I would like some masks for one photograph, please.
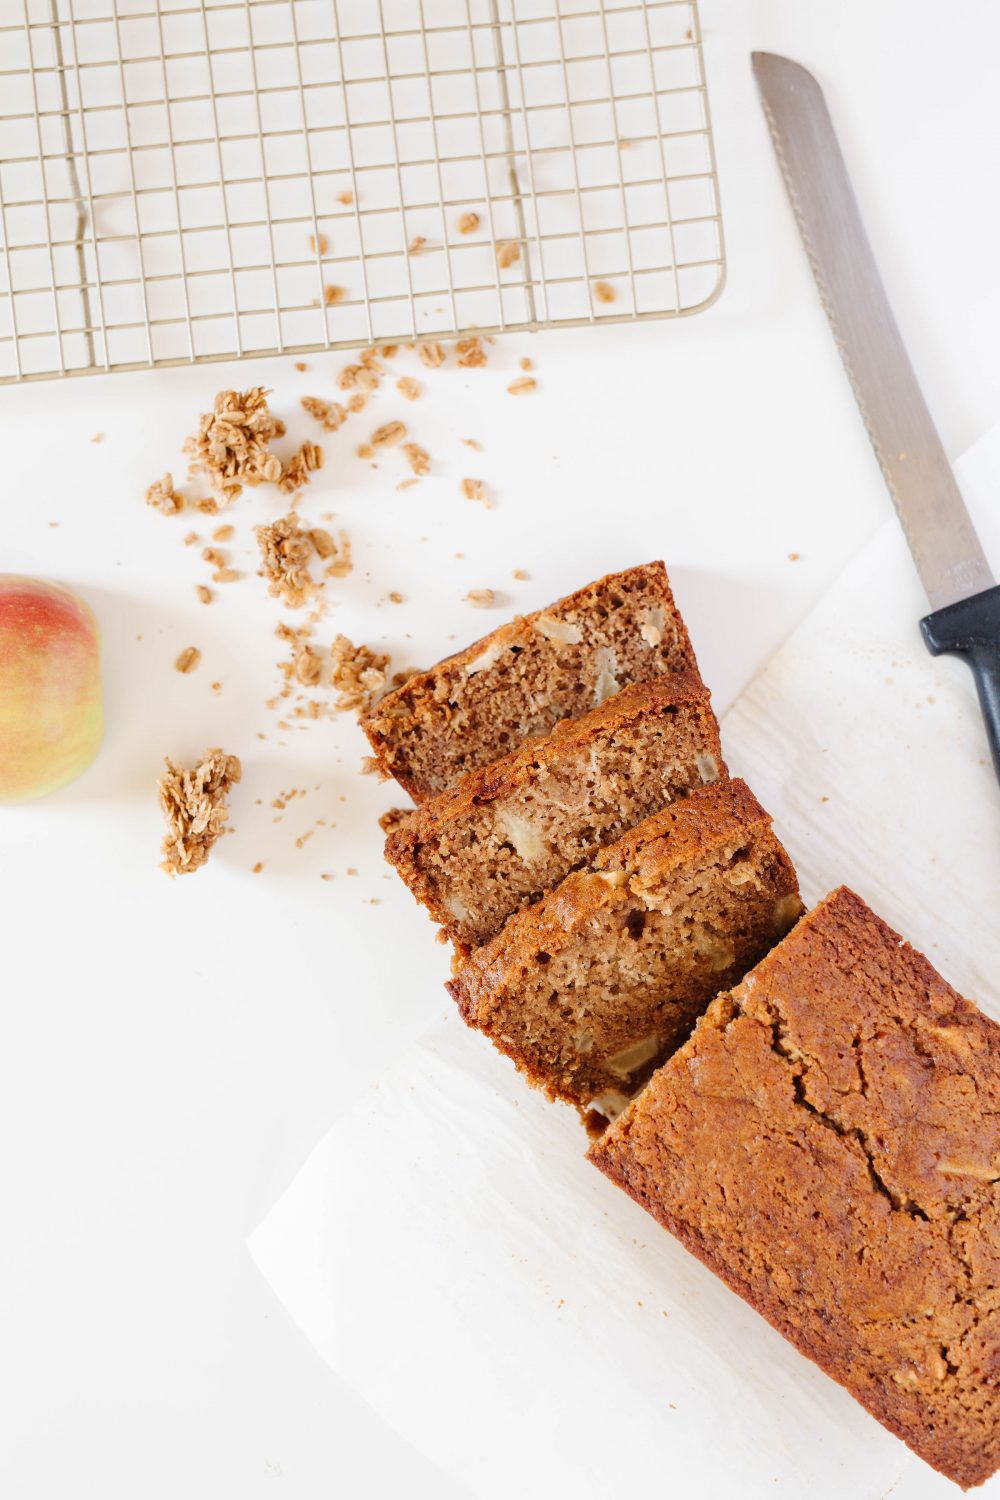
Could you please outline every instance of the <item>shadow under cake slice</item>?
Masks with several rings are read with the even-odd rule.
[[[697,665],[685,625],[676,607],[663,563],[656,561],[604,577],[540,611],[517,618],[382,697],[360,720],[382,770],[395,778],[419,804],[449,788],[465,774],[506,754],[530,737],[547,735],[562,718],[578,717],[628,685],[672,673],[697,674]]]
[[[716,721],[707,691],[699,680],[672,676],[627,688],[579,719],[563,721],[547,739],[530,741],[515,752],[463,778],[456,787],[414,811],[386,841],[386,858],[461,950],[475,947],[493,937],[512,913],[532,903],[601,848],[674,799],[726,775]]]
[[[468,1025],[485,1032],[531,1081],[550,1095],[612,1118],[659,1064],[686,1039],[695,1021],[719,990],[731,986],[783,936],[802,912],[793,865],[771,829],[769,817],[744,782],[736,780],[703,787],[649,817],[531,907],[513,916],[500,933],[471,956],[448,987]]]
[[[850,891],[842,887],[819,904],[734,990],[715,999],[693,1034],[590,1150],[591,1159],[801,1351],[841,1384],[922,1458],[963,1487],[981,1484],[1000,1464],[1000,1027],[949,986],[927,961]]]

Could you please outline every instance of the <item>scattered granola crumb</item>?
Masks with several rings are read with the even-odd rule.
[[[348,414],[344,406],[337,402],[328,402],[315,397],[308,396],[300,399],[302,408],[328,431],[337,431],[346,419]]]
[[[436,368],[444,364],[445,354],[442,345],[438,342],[419,342],[417,346],[417,354],[427,368]]]
[[[368,397],[363,394],[353,394],[348,401],[348,408],[351,413],[358,413],[364,409],[367,404]]]
[[[302,443],[282,472],[278,481],[278,487],[284,495],[290,495],[309,482],[309,475],[323,466],[323,449],[312,443],[307,441]]]
[[[495,602],[495,594],[492,589],[485,588],[470,590],[465,597],[465,601],[477,608],[492,608]]]
[[[319,255],[325,255],[329,247],[328,237],[323,233],[319,233],[317,236],[309,235],[309,249],[315,253],[318,249]]]
[[[487,364],[487,355],[480,337],[475,336],[457,341],[456,345],[457,363],[461,368],[473,368],[482,367]]]
[[[396,344],[387,344],[382,346],[380,352],[383,358],[388,359],[394,358],[398,353],[400,345]]]
[[[534,367],[532,359],[528,357],[522,357],[519,364],[522,371],[531,371]]]
[[[268,391],[262,387],[253,387],[244,392],[225,390],[216,395],[212,412],[200,415],[198,430],[185,441],[184,450],[190,457],[191,472],[202,471],[224,503],[229,503],[239,495],[244,484],[254,486],[263,482],[275,483],[282,477],[281,461],[268,449],[271,439],[284,435],[285,425],[270,412],[267,403]]]
[[[353,867],[348,867],[345,873],[349,876],[357,877],[359,871]]]
[[[294,670],[297,681],[304,686],[314,686],[320,682],[322,664],[321,659],[317,651],[307,643],[302,642],[298,648],[294,662]]]
[[[223,566],[215,570],[211,576],[213,581],[217,583],[227,583],[238,580],[240,576],[239,572],[227,566]]]
[[[263,575],[269,580],[268,592],[271,596],[280,598],[291,608],[302,607],[315,592],[316,585],[309,571],[309,561],[313,546],[308,533],[301,529],[297,514],[292,512],[273,523],[254,527],[261,555]]]
[[[337,202],[343,205],[350,205],[354,200],[354,196],[352,191],[346,190],[337,195]]]
[[[461,482],[461,492],[466,500],[483,502],[489,509],[491,504],[486,491],[484,480],[473,478],[463,478]]]
[[[264,868],[263,862],[259,861],[252,867],[251,873],[257,874],[262,872]]]
[[[337,304],[344,300],[347,294],[346,289],[342,286],[330,284],[326,284],[323,289],[324,293],[324,301],[327,306]]]
[[[419,254],[427,243],[426,237],[420,235],[416,235],[410,240],[407,251],[408,255],[414,256]]]
[[[199,534],[194,531],[190,531],[184,538],[184,546],[191,546],[197,544],[200,540]]]
[[[211,688],[214,692],[218,694],[222,691],[222,683],[219,681],[215,681],[211,683]]]
[[[214,567],[219,568],[225,566],[226,562],[225,554],[215,547],[204,547],[201,554],[202,559]]]
[[[337,634],[331,649],[331,683],[338,693],[335,705],[339,711],[368,708],[385,686],[389,655],[374,653],[366,645],[355,646],[344,634]]]
[[[383,425],[376,429],[370,440],[373,448],[395,444],[401,441],[406,435],[406,427],[402,422],[394,421]]]
[[[338,386],[343,390],[356,390],[371,392],[379,388],[380,382],[380,368],[376,365],[359,363],[346,366],[338,374]]]
[[[528,580],[530,575],[523,569],[513,569],[512,576],[516,581],[524,581]]]
[[[618,143],[619,149],[623,151],[631,149],[633,145],[632,139],[626,138],[621,138]]]
[[[497,244],[497,261],[500,268],[505,269],[516,263],[520,258],[520,245],[514,241],[502,241]]]
[[[402,481],[395,486],[398,492],[406,491],[416,485],[419,481],[415,476]]]
[[[213,531],[212,536],[213,541],[220,542],[225,542],[231,540],[235,532],[235,528],[231,525],[223,525],[218,527]]]
[[[482,444],[477,440],[469,438],[460,439],[464,445],[467,446],[476,451],[482,451]]]
[[[391,591],[388,596],[389,602],[399,605],[405,602],[405,596],[401,593],[397,591]]]
[[[176,659],[175,664],[176,670],[183,674],[188,674],[196,669],[201,659],[201,653],[199,649],[193,646],[189,646],[182,651]]]
[[[375,451],[373,447],[370,443],[365,443],[357,446],[356,450],[356,456],[364,461],[372,459]]]
[[[105,439],[106,434],[103,432],[99,432],[94,435],[90,441],[94,444],[101,444]]]
[[[459,218],[458,223],[458,229],[461,234],[466,235],[474,233],[480,227],[480,218],[477,212],[471,211],[462,214]]]
[[[194,508],[200,512],[207,514],[217,514],[220,508],[218,503],[214,497],[202,497],[197,499],[193,502]]]
[[[158,509],[161,513],[169,515],[178,513],[184,509],[185,502],[183,495],[174,489],[172,474],[166,472],[161,479],[148,487],[145,493],[145,503]]]
[[[226,799],[232,786],[241,781],[242,769],[239,759],[216,748],[208,751],[200,763],[190,770],[175,765],[169,758],[165,758],[166,774],[158,783],[160,804],[167,822],[167,833],[163,842],[161,867],[171,875],[194,872],[204,864],[212,847],[223,831],[229,815]]]
[[[416,443],[405,443],[402,449],[415,475],[419,476],[426,475],[430,468],[430,459],[425,450]]]
[[[310,530],[308,534],[314,548],[320,558],[325,560],[334,557],[337,552],[336,544],[329,532],[322,528],[315,528]]]
[[[307,363],[300,361],[295,361],[294,367],[297,371],[303,373],[307,371],[309,367]]]
[[[616,292],[614,286],[608,282],[601,280],[594,283],[594,293],[597,300],[602,303],[609,304],[616,300]]]
[[[537,386],[536,380],[528,375],[514,380],[507,388],[508,393],[519,396],[531,393],[535,391]]]
[[[206,584],[198,584],[195,586],[198,599],[204,604],[208,604],[212,602],[214,596],[212,591]]]
[[[397,381],[396,386],[397,390],[409,401],[414,401],[418,399],[422,393],[422,388],[419,382],[411,377],[402,377]]]
[[[790,552],[788,555],[788,560],[795,562],[799,561],[801,558],[801,554],[797,552]]]

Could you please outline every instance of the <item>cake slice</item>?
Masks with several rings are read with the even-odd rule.
[[[530,741],[511,754],[464,777],[454,788],[416,810],[386,841],[386,857],[459,948],[475,947],[491,938],[513,912],[532,903],[602,847],[672,800],[725,774],[717,725],[707,691],[699,680],[667,675],[652,683],[631,686],[579,719],[563,721],[548,739]]]
[[[517,618],[381,698],[360,720],[382,770],[395,777],[418,804],[451,787],[461,776],[511,751],[529,737],[547,735],[560,719],[579,716],[625,686],[667,673],[697,673],[697,666],[684,623],[675,606],[663,562],[654,562],[607,576],[536,613]]]
[[[769,817],[742,780],[705,786],[649,817],[531,907],[514,915],[499,934],[473,954],[448,987],[468,1024],[486,1033],[532,1082],[556,1097],[613,1118],[655,1069],[688,1035],[695,1021],[718,991],[733,984],[782,937],[802,912],[792,863],[771,829]]]
[[[590,1157],[705,1263],[925,1460],[964,1488],[984,1482],[1000,1463],[1000,1027],[955,992],[928,963],[851,892],[841,887],[816,908],[731,992],[716,999],[691,1036],[593,1147]]]

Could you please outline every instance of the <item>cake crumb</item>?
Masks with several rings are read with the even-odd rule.
[[[419,342],[417,346],[417,354],[427,368],[438,368],[444,363],[445,355],[442,345],[438,342]]]
[[[460,234],[466,235],[474,233],[480,227],[480,219],[479,214],[473,211],[463,213],[459,218],[457,226]]]
[[[607,281],[599,280],[594,285],[594,294],[596,299],[600,302],[606,304],[613,303],[616,299],[616,291],[613,285]]]
[[[315,593],[316,585],[309,571],[309,562],[313,547],[309,534],[300,527],[299,518],[295,511],[272,523],[254,527],[261,555],[263,576],[268,580],[270,596],[279,598],[291,608],[301,608]]]
[[[477,608],[490,608],[494,606],[495,600],[495,592],[490,588],[471,589],[465,596],[465,601]]]
[[[198,583],[195,587],[197,596],[200,602],[207,604],[211,603],[214,597],[213,591],[207,585]]]
[[[258,386],[242,392],[226,390],[216,394],[212,412],[202,414],[196,431],[185,441],[184,450],[189,457],[191,472],[204,472],[212,488],[226,505],[241,493],[244,485],[254,486],[264,482],[278,483],[282,473],[281,461],[269,448],[270,441],[285,434],[285,424],[270,412],[267,402],[268,390]]]
[[[396,388],[404,398],[410,401],[414,401],[418,399],[422,393],[422,388],[419,382],[411,377],[401,377],[396,384]]]
[[[531,393],[535,391],[537,383],[535,379],[529,376],[525,376],[514,380],[507,388],[509,394],[519,396]]]
[[[185,502],[183,495],[175,490],[171,473],[165,472],[161,479],[150,485],[145,492],[145,502],[167,515],[176,514],[184,510]]]
[[[201,659],[201,652],[197,647],[189,646],[183,650],[175,660],[175,667],[178,672],[186,675],[196,669]]]
[[[323,467],[323,449],[312,443],[307,441],[302,443],[282,472],[277,482],[280,490],[284,495],[289,495],[309,483],[309,475]]]
[[[159,801],[167,823],[167,833],[163,842],[161,868],[171,875],[194,872],[205,863],[212,847],[222,833],[229,817],[226,801],[231,788],[241,780],[242,768],[238,758],[216,748],[208,751],[200,763],[190,770],[177,766],[166,756],[166,774],[158,781]]]
[[[497,258],[498,266],[502,269],[507,269],[518,261],[521,253],[519,244],[515,241],[500,241],[497,246]]]
[[[347,418],[348,413],[344,406],[337,402],[329,402],[315,397],[307,396],[302,398],[300,404],[306,412],[322,425],[325,430],[333,432],[338,430]]]
[[[395,808],[390,808],[378,818],[379,828],[387,835],[395,831],[407,820],[413,809]]]
[[[356,646],[346,635],[338,634],[331,647],[331,683],[338,693],[335,705],[338,711],[367,709],[385,686],[389,655],[376,653],[364,645]]]
[[[411,442],[404,445],[402,450],[406,457],[414,474],[418,476],[426,475],[430,468],[430,458],[426,451],[416,443]]]

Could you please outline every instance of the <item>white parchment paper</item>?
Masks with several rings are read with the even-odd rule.
[[[665,1495],[809,1497],[813,1500],[909,1500],[958,1492],[920,1463],[587,1164],[577,1118],[526,1089],[507,1062],[451,1015],[323,1139],[251,1240],[251,1253],[280,1299],[337,1374],[350,1382],[407,1438],[479,1497],[621,1495],[642,1487]],[[952,982],[1000,1019],[1000,803],[969,674],[962,664],[927,656],[915,624],[927,607],[898,527],[890,521],[740,699],[723,725],[727,758],[767,805],[798,867],[807,902],[846,881],[926,952]],[[987,548],[1000,561],[1000,436],[997,432],[966,457],[961,473]],[[996,1479],[980,1493],[1000,1495]]]

